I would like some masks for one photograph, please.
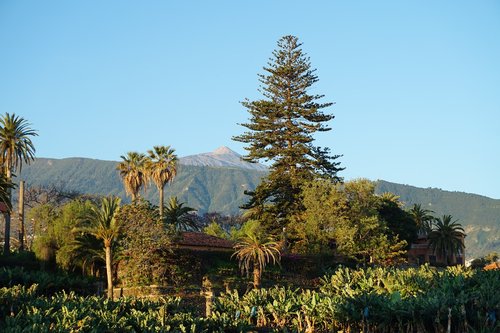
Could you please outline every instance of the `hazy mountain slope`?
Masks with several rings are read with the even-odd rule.
[[[419,188],[411,186],[392,183],[384,181],[377,181],[377,192],[391,192],[400,196],[407,206],[411,206],[415,203],[420,203],[422,206],[435,212],[434,216],[440,216],[444,214],[450,214],[463,225],[467,235],[466,240],[466,254],[471,257],[476,257],[481,256],[493,251],[500,252],[500,201],[479,195],[460,192],[453,192],[432,188]]]
[[[166,197],[173,195],[178,196],[180,200],[202,213],[209,211],[215,211],[227,213],[238,213],[240,205],[246,202],[247,198],[244,194],[244,189],[254,189],[265,174],[265,172],[255,170],[238,168],[198,166],[179,164],[178,173],[173,183],[167,185],[165,193]],[[125,195],[124,188],[116,168],[117,162],[79,158],[57,159],[38,158],[31,165],[23,167],[21,178],[27,182],[28,186],[35,185],[48,185],[53,184],[62,189],[84,193],[104,195],[116,195],[122,197],[126,203],[130,200]],[[155,186],[149,186],[144,196],[153,202],[157,204],[157,192]]]

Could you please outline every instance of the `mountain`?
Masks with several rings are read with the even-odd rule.
[[[165,188],[165,196],[177,196],[181,202],[186,202],[189,206],[197,209],[200,214],[215,211],[227,214],[236,214],[241,212],[239,207],[249,199],[244,193],[245,190],[253,190],[267,173],[265,166],[242,161],[240,155],[225,147],[221,147],[212,152],[180,158],[177,175],[174,181]],[[493,251],[500,252],[500,201],[477,195],[457,192],[451,192],[438,189],[426,189],[392,183],[381,180],[377,182],[377,193],[390,192],[398,194],[408,207],[415,203],[419,203],[434,211],[436,216],[450,214],[462,224],[466,231],[466,250],[468,258],[482,256]],[[21,177],[29,186],[44,185],[54,185],[60,189],[98,195],[116,195],[122,197],[125,203],[130,201],[125,195],[122,182],[116,169],[117,162],[82,158],[53,159],[47,158],[37,158],[31,165],[23,166]],[[157,203],[157,190],[151,185],[143,196],[153,203]]]
[[[181,202],[186,202],[191,207],[197,209],[200,214],[216,211],[227,214],[236,214],[240,212],[239,207],[248,200],[243,191],[255,189],[267,172],[265,166],[242,161],[240,155],[225,147],[221,147],[213,152],[179,158],[178,172],[174,181],[165,187],[165,197],[177,196]],[[131,201],[126,196],[122,182],[116,169],[118,161],[107,161],[83,158],[69,158],[61,159],[37,158],[34,162],[23,167],[21,177],[30,186],[41,186],[53,185],[62,190],[101,195],[112,195],[121,196],[125,203]],[[157,204],[158,196],[155,186],[149,186],[143,196],[152,202]]]
[[[180,163],[184,165],[206,166],[215,167],[241,168],[259,171],[267,171],[267,166],[257,163],[250,163],[242,160],[242,156],[228,148],[224,146],[218,148],[212,152],[188,156],[180,158]]]
[[[451,215],[463,226],[467,236],[465,240],[467,258],[468,257],[476,258],[487,254],[494,251],[500,253],[500,200],[493,199],[479,195],[460,192],[454,192],[433,188],[418,188],[413,186],[397,184],[379,180],[376,189],[377,193],[389,192],[397,194],[407,207],[411,207],[414,203],[420,203],[424,208],[434,211],[433,215],[437,217],[447,214]]]

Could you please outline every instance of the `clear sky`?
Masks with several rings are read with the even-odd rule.
[[[123,1],[25,1],[1,0],[0,5],[0,113],[15,113],[27,119],[40,135],[34,140],[38,157],[85,157],[117,161],[128,151],[146,151],[154,145],[171,145],[182,156],[211,151],[223,145],[243,154],[243,146],[230,139],[245,129],[237,124],[245,122],[249,116],[239,101],[260,98],[257,79],[281,36],[290,34],[298,36],[320,79],[311,92],[326,95],[324,100],[337,103],[327,111],[335,115],[331,131],[317,136],[317,145],[330,147],[334,154],[344,154],[340,160],[346,169],[340,175],[347,179],[362,177],[385,180],[417,186],[476,193],[500,199],[500,1],[398,1]]]

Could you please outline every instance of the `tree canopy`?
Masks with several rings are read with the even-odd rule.
[[[250,162],[266,161],[271,163],[269,175],[253,192],[249,192],[251,198],[244,208],[253,208],[255,213],[253,217],[262,219],[265,224],[272,229],[278,230],[289,222],[291,217],[303,209],[300,197],[301,185],[305,181],[320,177],[338,180],[337,172],[341,170],[337,161],[338,155],[331,156],[328,148],[322,148],[314,145],[314,134],[331,130],[327,123],[335,117],[322,111],[333,104],[329,102],[320,102],[324,95],[310,94],[309,90],[318,79],[308,57],[302,50],[297,36],[284,36],[278,41],[276,49],[268,64],[264,69],[265,73],[259,75],[263,99],[252,101],[247,99],[241,103],[250,114],[250,122],[242,124],[248,131],[232,139],[247,144],[245,148],[248,152],[244,159]],[[254,209],[260,205],[261,209]]]

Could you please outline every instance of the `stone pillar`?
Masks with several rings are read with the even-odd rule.
[[[211,281],[210,281],[208,276],[204,276],[202,282],[202,286],[201,295],[205,297],[205,306],[206,304],[205,311],[205,316],[207,317],[211,316],[213,304],[214,295]]]

